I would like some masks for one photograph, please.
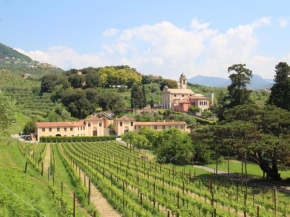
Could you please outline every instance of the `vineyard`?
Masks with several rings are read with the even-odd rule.
[[[10,193],[1,188],[0,213],[9,216],[38,216],[39,212],[46,216],[126,216],[130,217],[143,216],[175,217],[198,216],[262,216],[290,216],[289,195],[278,192],[274,190],[249,186],[245,183],[229,181],[225,178],[204,172],[189,166],[183,168],[172,165],[160,165],[146,155],[133,147],[113,141],[57,143],[23,143],[13,140],[9,146],[0,146],[1,152],[6,151],[5,157],[10,150],[11,159],[1,159],[1,174],[5,174],[4,184],[18,193],[23,192],[20,196],[34,205],[35,210],[12,197]],[[31,177],[41,183],[43,189],[41,194],[34,193],[33,185],[36,181],[31,182]],[[9,164],[21,165],[22,169],[18,167],[8,171]],[[106,198],[108,205],[101,203],[100,197]],[[51,209],[46,208],[45,204],[50,204]],[[12,158],[16,158],[13,163],[9,162]],[[96,198],[98,191],[100,195]]]
[[[289,197],[275,191],[248,186],[244,183],[231,183],[223,179],[208,175],[196,177],[194,173],[184,171],[178,172],[175,167],[171,167],[160,165],[141,156],[138,151],[132,149],[128,149],[124,146],[114,141],[109,142],[79,143],[70,143],[58,144],[59,151],[64,153],[72,167],[83,171],[116,209],[125,216],[270,216],[290,216],[290,210],[287,206],[289,201]]]

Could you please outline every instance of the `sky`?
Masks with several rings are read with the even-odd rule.
[[[275,72],[275,65],[281,61],[290,63],[290,1],[250,0],[238,1],[226,0],[209,0],[205,1],[189,0],[148,0],[144,1],[128,0],[99,0],[0,0],[0,42],[17,50],[40,62],[44,62],[59,66],[65,70],[73,68],[78,69],[91,66],[96,67],[115,65],[128,65],[135,68],[143,74],[161,75],[165,78],[177,79],[182,72],[189,78],[199,75],[222,77],[226,78],[229,74],[227,68],[234,64],[242,63],[254,73],[263,77],[273,79]]]

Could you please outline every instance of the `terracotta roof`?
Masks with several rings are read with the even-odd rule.
[[[182,104],[191,104],[191,103],[188,99],[184,99],[182,100],[181,100],[177,103]]]
[[[167,126],[172,125],[170,126],[181,125],[186,125],[186,122],[184,121],[180,122],[135,122],[135,126]]]
[[[36,126],[39,127],[47,128],[48,127],[72,127],[85,126],[84,122],[82,121],[78,121],[80,122],[36,122]]]
[[[115,120],[119,121],[135,121],[132,117],[124,116],[118,119]]]
[[[190,89],[169,89],[167,90],[169,93],[178,94],[194,94],[194,92]]]
[[[102,121],[103,119],[96,116],[93,116],[87,119],[85,120],[88,121]]]

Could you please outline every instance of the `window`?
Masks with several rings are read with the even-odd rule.
[[[50,133],[52,130],[52,128],[49,128]]]
[[[45,132],[45,128],[42,128],[42,132]]]
[[[157,130],[157,126],[154,126],[154,129]]]
[[[67,131],[67,128],[64,128],[64,131]]]
[[[73,131],[73,128],[71,126],[70,131]]]
[[[122,122],[120,122],[120,126],[122,126]]]
[[[135,125],[134,129],[136,130],[137,128]]]
[[[184,126],[182,124],[181,129],[184,129]]]
[[[184,95],[181,96],[184,97]]]
[[[83,130],[85,130],[85,127],[83,127]]]
[[[99,123],[99,127],[102,127],[102,123]]]
[[[91,123],[88,123],[88,127],[91,127]]]
[[[162,126],[163,131],[165,128],[165,126]]]
[[[195,106],[195,102],[193,102],[194,107]]]
[[[176,94],[173,96],[176,97]]]
[[[131,126],[133,126],[133,122],[131,122]]]
[[[60,131],[60,128],[57,128],[57,131]]]

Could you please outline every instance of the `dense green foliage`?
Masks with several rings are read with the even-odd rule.
[[[275,66],[276,70],[275,71],[276,73],[274,81],[275,82],[272,88],[271,89],[271,93],[269,98],[268,103],[287,110],[290,111],[290,76],[290,67],[287,63],[283,62],[281,62]]]
[[[290,164],[290,158],[289,160],[290,150],[289,142],[290,140],[290,112],[273,106],[268,106],[264,108],[260,108],[252,105],[245,105],[241,106],[237,106],[224,112],[225,120],[215,125],[198,130],[193,133],[193,138],[197,139],[208,145],[208,149],[214,149],[220,152],[224,151],[225,153],[233,151],[236,155],[254,162],[259,165],[262,170],[266,173],[269,178],[279,180],[280,178],[279,170]]]
[[[5,133],[15,119],[15,102],[8,97],[3,94],[1,90],[0,91],[0,132],[1,130],[0,134]]]
[[[47,137],[42,137],[40,138],[40,142],[50,143],[53,142],[82,142],[82,141],[86,142],[101,141],[105,141],[114,140],[117,138],[114,136],[97,136],[99,137],[93,136],[79,136],[73,137],[75,136],[69,137],[60,137],[56,136],[56,137],[49,136]]]
[[[35,126],[36,128],[35,123],[35,121],[31,120],[32,121],[27,122],[24,127],[23,131],[26,135],[30,135],[31,133],[35,133]]]
[[[131,108],[136,109],[136,108],[143,109],[145,106],[146,108],[146,95],[144,87],[144,85],[142,89],[138,86],[137,85],[133,86],[133,87],[131,91]]]

